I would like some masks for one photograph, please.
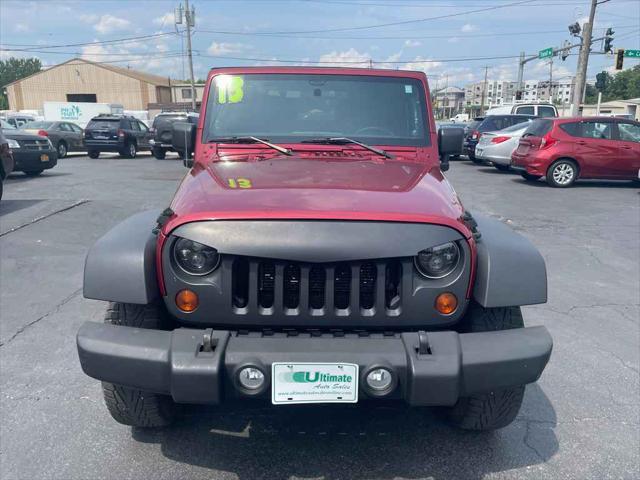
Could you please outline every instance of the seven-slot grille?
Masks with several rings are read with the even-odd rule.
[[[321,316],[328,315],[351,316],[373,316],[378,314],[396,316],[400,314],[402,293],[402,260],[383,260],[321,264],[311,264],[242,257],[238,257],[233,260],[231,271],[232,277],[232,306],[236,314],[242,314],[253,311],[263,315],[271,315],[281,313],[294,316],[299,315]]]
[[[28,150],[50,150],[49,141],[46,139],[37,139],[35,140],[19,140],[18,142],[21,148]]]

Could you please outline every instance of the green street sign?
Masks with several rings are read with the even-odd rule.
[[[553,56],[553,47],[550,47],[539,51],[539,56],[538,54],[539,59],[541,59],[548,58]]]
[[[634,49],[636,50],[630,49],[626,49],[624,52],[624,57],[633,58],[640,58],[640,50]]]

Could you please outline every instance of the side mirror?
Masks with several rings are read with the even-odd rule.
[[[177,122],[173,124],[172,133],[172,145],[174,150],[180,153],[184,160],[185,166],[192,167],[193,162],[190,157],[194,150],[196,137],[196,125],[186,122]]]
[[[438,148],[441,164],[441,170],[446,172],[449,168],[449,157],[453,155],[460,155],[462,152],[462,147],[464,136],[464,128],[450,127],[448,128],[440,128],[438,131]]]

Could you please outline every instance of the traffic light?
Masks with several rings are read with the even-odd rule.
[[[618,49],[617,51],[615,69],[617,70],[621,70],[623,69],[624,55],[624,49]]]
[[[596,75],[596,77],[595,88],[598,90],[602,92],[605,88],[606,80],[606,72],[601,72]]]
[[[522,93],[524,93],[520,90],[519,90],[517,91],[516,92],[516,97],[515,95],[516,100],[522,100]]]
[[[615,33],[612,28],[608,28],[606,32],[606,34],[604,42],[604,53],[613,53],[613,45],[612,47],[613,39],[613,34]]]
[[[569,31],[571,35],[575,36],[579,36],[581,32],[581,28],[579,23],[577,22],[576,22],[573,24],[568,26]]]

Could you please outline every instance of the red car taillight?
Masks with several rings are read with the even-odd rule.
[[[38,135],[47,137],[48,136],[48,132],[44,130],[43,131],[42,129],[37,132]]]
[[[510,139],[510,137],[504,136],[499,136],[491,139],[491,143],[495,144],[499,144],[504,142]]]
[[[548,148],[552,146],[559,141],[550,135],[550,133],[546,133],[544,137],[542,137],[539,148],[542,149]]]
[[[124,137],[125,135],[125,134],[124,130],[120,129],[117,132],[118,137]]]

